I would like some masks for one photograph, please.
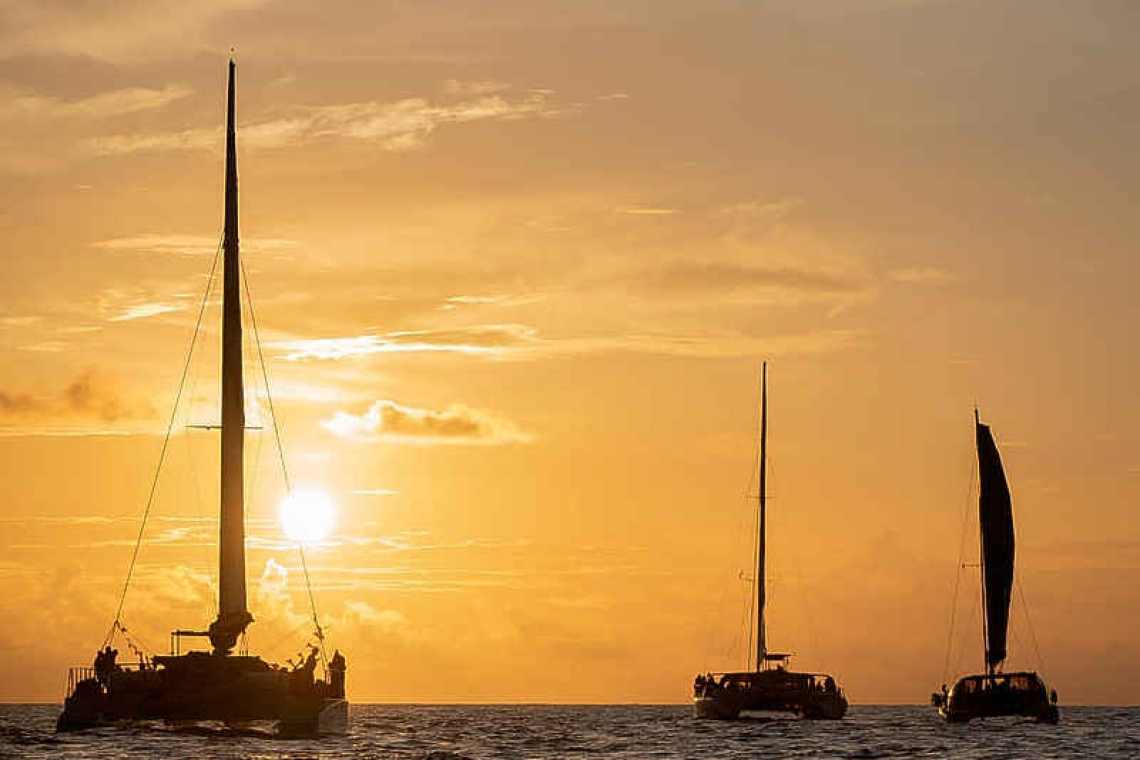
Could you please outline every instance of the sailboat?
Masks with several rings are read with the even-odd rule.
[[[830,674],[797,672],[788,669],[791,654],[775,652],[768,650],[765,623],[766,590],[765,586],[766,540],[767,398],[767,369],[765,361],[761,371],[761,407],[758,504],[757,565],[754,581],[757,616],[756,623],[756,670],[698,675],[694,682],[694,713],[697,718],[737,719],[743,711],[779,711],[795,713],[810,719],[840,719],[845,715],[848,705],[844,692]]]
[[[221,436],[218,613],[206,630],[176,630],[171,633],[171,654],[148,656],[135,646],[140,662],[129,664],[115,662],[119,650],[111,648],[116,632],[127,633],[120,619],[122,604],[93,667],[71,668],[65,705],[57,721],[58,732],[103,726],[124,721],[160,721],[177,726],[216,720],[234,728],[262,721],[273,722],[280,732],[307,734],[347,730],[349,705],[345,699],[345,660],[338,650],[332,658],[325,657],[324,637],[314,610],[313,621],[319,645],[310,645],[309,656],[291,667],[282,667],[235,649],[253,620],[247,605],[246,590],[243,457],[245,426],[242,350],[241,264],[239,250],[235,99],[235,62],[229,60],[226,129],[221,385]],[[181,652],[183,638],[208,638],[211,650]],[[323,679],[316,678],[318,663],[323,667]]]
[[[1055,724],[1059,718],[1056,691],[1049,693],[1042,678],[1033,671],[1003,672],[1002,667],[1007,655],[1007,635],[1015,565],[1015,538],[1011,497],[999,451],[989,426],[980,422],[979,412],[975,409],[974,417],[979,474],[979,525],[981,549],[981,580],[983,640],[985,673],[961,677],[948,691],[945,685],[931,696],[931,702],[947,722],[967,722],[974,718],[1006,716],[1021,716]]]

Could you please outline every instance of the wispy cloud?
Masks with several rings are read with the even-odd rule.
[[[0,118],[18,117],[51,120],[66,118],[79,118],[98,119],[157,109],[192,94],[193,90],[183,86],[171,84],[160,90],[135,88],[110,91],[82,99],[69,101],[43,95],[23,95],[12,98],[0,107]]]
[[[720,209],[721,214],[771,222],[781,221],[806,207],[806,200],[796,197],[790,197],[772,201],[764,201],[754,200],[741,202],[728,205]]]
[[[479,80],[473,81],[467,80],[449,79],[444,82],[443,89],[446,94],[453,96],[483,96],[510,90],[510,84],[497,80]]]
[[[25,315],[23,316],[12,316],[0,317],[0,327],[13,328],[27,327],[43,321],[43,315]]]
[[[587,353],[596,352],[626,352],[695,357],[774,356],[827,353],[869,347],[875,334],[867,329],[820,331],[795,334],[760,336],[732,332],[693,334],[633,334],[576,339],[561,342],[560,351]]]
[[[383,335],[368,335],[302,340],[285,341],[272,344],[274,348],[286,352],[284,358],[290,362],[308,359],[340,359],[355,356],[385,353],[416,352],[446,352],[489,356],[500,355],[509,349],[533,341],[535,330],[524,325],[504,324],[467,327],[450,329],[391,332]]]
[[[887,274],[888,279],[892,281],[910,284],[929,285],[941,285],[952,281],[957,278],[945,269],[929,267],[908,267],[889,270]]]
[[[365,441],[381,441],[401,443],[469,445],[493,445],[531,441],[533,436],[521,431],[511,423],[486,412],[459,405],[452,405],[442,410],[424,409],[406,406],[387,399],[374,402],[364,413],[359,415],[338,411],[330,418],[321,422],[321,426],[340,437]]]
[[[385,103],[372,101],[298,108],[288,115],[240,125],[243,146],[259,148],[290,147],[333,138],[372,142],[387,151],[403,151],[423,147],[429,138],[440,126],[480,121],[507,121],[531,118],[549,118],[581,110],[575,105],[558,106],[552,103],[550,90],[531,89],[513,98],[503,93],[487,94],[454,103],[433,103],[425,98],[411,98]],[[220,145],[221,129],[212,127],[167,133],[104,136],[89,139],[85,145],[94,154],[113,155],[153,151],[217,149]]]
[[[20,346],[18,350],[32,352],[60,353],[70,349],[70,344],[65,341],[57,340],[49,340]]]
[[[499,295],[460,295],[448,297],[440,307],[442,311],[454,310],[465,306],[515,306],[528,304],[542,300],[543,296],[538,294],[518,295],[501,294]]]
[[[703,262],[677,261],[641,272],[634,279],[644,287],[674,290],[713,290],[719,293],[745,288],[768,288],[825,293],[848,293],[862,290],[870,284],[859,274],[835,270],[753,265],[724,261]]]
[[[133,236],[102,240],[91,243],[93,247],[112,250],[146,252],[170,255],[185,255],[192,256],[215,253],[220,243],[220,238],[185,234],[141,234]],[[290,249],[298,245],[298,241],[283,239],[261,238],[242,238],[243,253],[258,252],[273,252]]]
[[[135,320],[183,310],[185,305],[169,302],[153,302],[131,305],[117,315],[109,318],[109,322],[118,322]]]
[[[701,357],[806,354],[863,348],[870,345],[874,333],[861,329],[832,330],[766,336],[724,331],[681,333],[631,332],[542,337],[535,328],[519,325],[448,329],[391,333],[383,337],[372,335],[338,338],[286,341],[273,344],[287,361],[320,360],[338,360],[375,354],[409,352],[439,352],[501,360],[531,360],[547,356],[620,352]]]
[[[637,216],[668,216],[680,213],[678,209],[665,207],[624,207],[617,209],[620,213]]]

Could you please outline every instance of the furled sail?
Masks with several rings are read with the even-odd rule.
[[[221,455],[221,492],[219,558],[219,616],[209,628],[211,642],[216,652],[229,653],[253,618],[247,610],[244,543],[243,467],[244,429],[244,393],[242,377],[242,347],[236,137],[235,112],[235,64],[231,59],[229,69],[226,144],[222,350]]]
[[[980,485],[979,510],[986,620],[986,663],[993,669],[1006,658],[1007,633],[1014,569],[1015,543],[1011,499],[999,452],[988,425],[976,421],[976,432]]]

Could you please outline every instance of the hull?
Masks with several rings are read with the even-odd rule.
[[[180,657],[158,658],[163,667],[141,670],[117,670],[102,680],[91,678],[79,682],[67,699],[57,722],[57,731],[70,731],[115,724],[124,721],[162,721],[168,725],[183,725],[214,720],[236,728],[258,721],[273,721],[281,733],[296,734],[344,733],[348,725],[348,712],[341,679],[335,686],[313,678],[311,670],[299,669],[289,671],[276,668],[255,657],[223,657],[199,652]]]
[[[967,723],[974,719],[1001,717],[1022,717],[1031,719],[1037,722],[1054,725],[1059,722],[1059,709],[1055,706],[1046,702],[1042,704],[1019,706],[995,705],[947,708],[943,707],[939,708],[939,714],[948,723]]]
[[[948,693],[935,693],[932,697],[941,717],[949,723],[967,723],[974,719],[1005,717],[1024,717],[1041,723],[1056,724],[1059,720],[1059,711],[1055,703],[1055,693],[1050,696],[1044,683],[1034,672],[968,676],[960,679]]]
[[[831,678],[777,669],[760,672],[725,674],[719,681],[705,684],[696,691],[693,702],[695,718],[732,720],[749,711],[772,711],[793,713],[808,719],[835,720],[843,718],[848,706],[846,698]]]

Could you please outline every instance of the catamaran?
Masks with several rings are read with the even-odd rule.
[[[975,409],[975,429],[979,474],[979,523],[981,550],[981,580],[983,641],[985,673],[961,677],[948,691],[944,684],[941,690],[932,694],[931,702],[947,722],[967,722],[974,718],[1021,716],[1055,724],[1059,718],[1056,691],[1049,693],[1043,679],[1034,671],[1003,672],[1002,666],[1007,656],[1007,635],[1015,565],[1015,538],[1011,496],[998,448],[989,426],[982,423]]]
[[[845,715],[848,705],[844,692],[830,674],[795,672],[788,669],[791,654],[774,652],[768,649],[765,626],[766,501],[767,417],[767,370],[764,362],[761,372],[761,396],[757,552],[758,563],[754,579],[754,589],[757,613],[756,630],[755,670],[697,675],[694,684],[694,710],[696,718],[737,719],[743,711],[779,711],[795,713],[810,719],[840,719]]]
[[[263,721],[271,722],[282,732],[307,734],[346,731],[349,705],[345,699],[345,660],[339,652],[326,658],[324,635],[313,607],[314,637],[308,656],[290,667],[281,667],[242,651],[233,653],[253,619],[247,605],[246,591],[243,454],[245,430],[241,286],[243,275],[239,252],[235,98],[235,63],[229,61],[226,127],[222,335],[221,438],[218,615],[206,630],[176,630],[171,633],[171,654],[149,656],[132,643],[140,661],[132,664],[117,663],[116,634],[128,635],[121,619],[122,597],[116,617],[91,667],[71,668],[64,708],[56,724],[60,732],[108,725],[123,721],[159,721],[178,726],[199,722],[221,722],[233,728]],[[188,637],[208,638],[211,650],[182,652],[182,640]],[[316,678],[318,663],[323,669],[323,678]]]

